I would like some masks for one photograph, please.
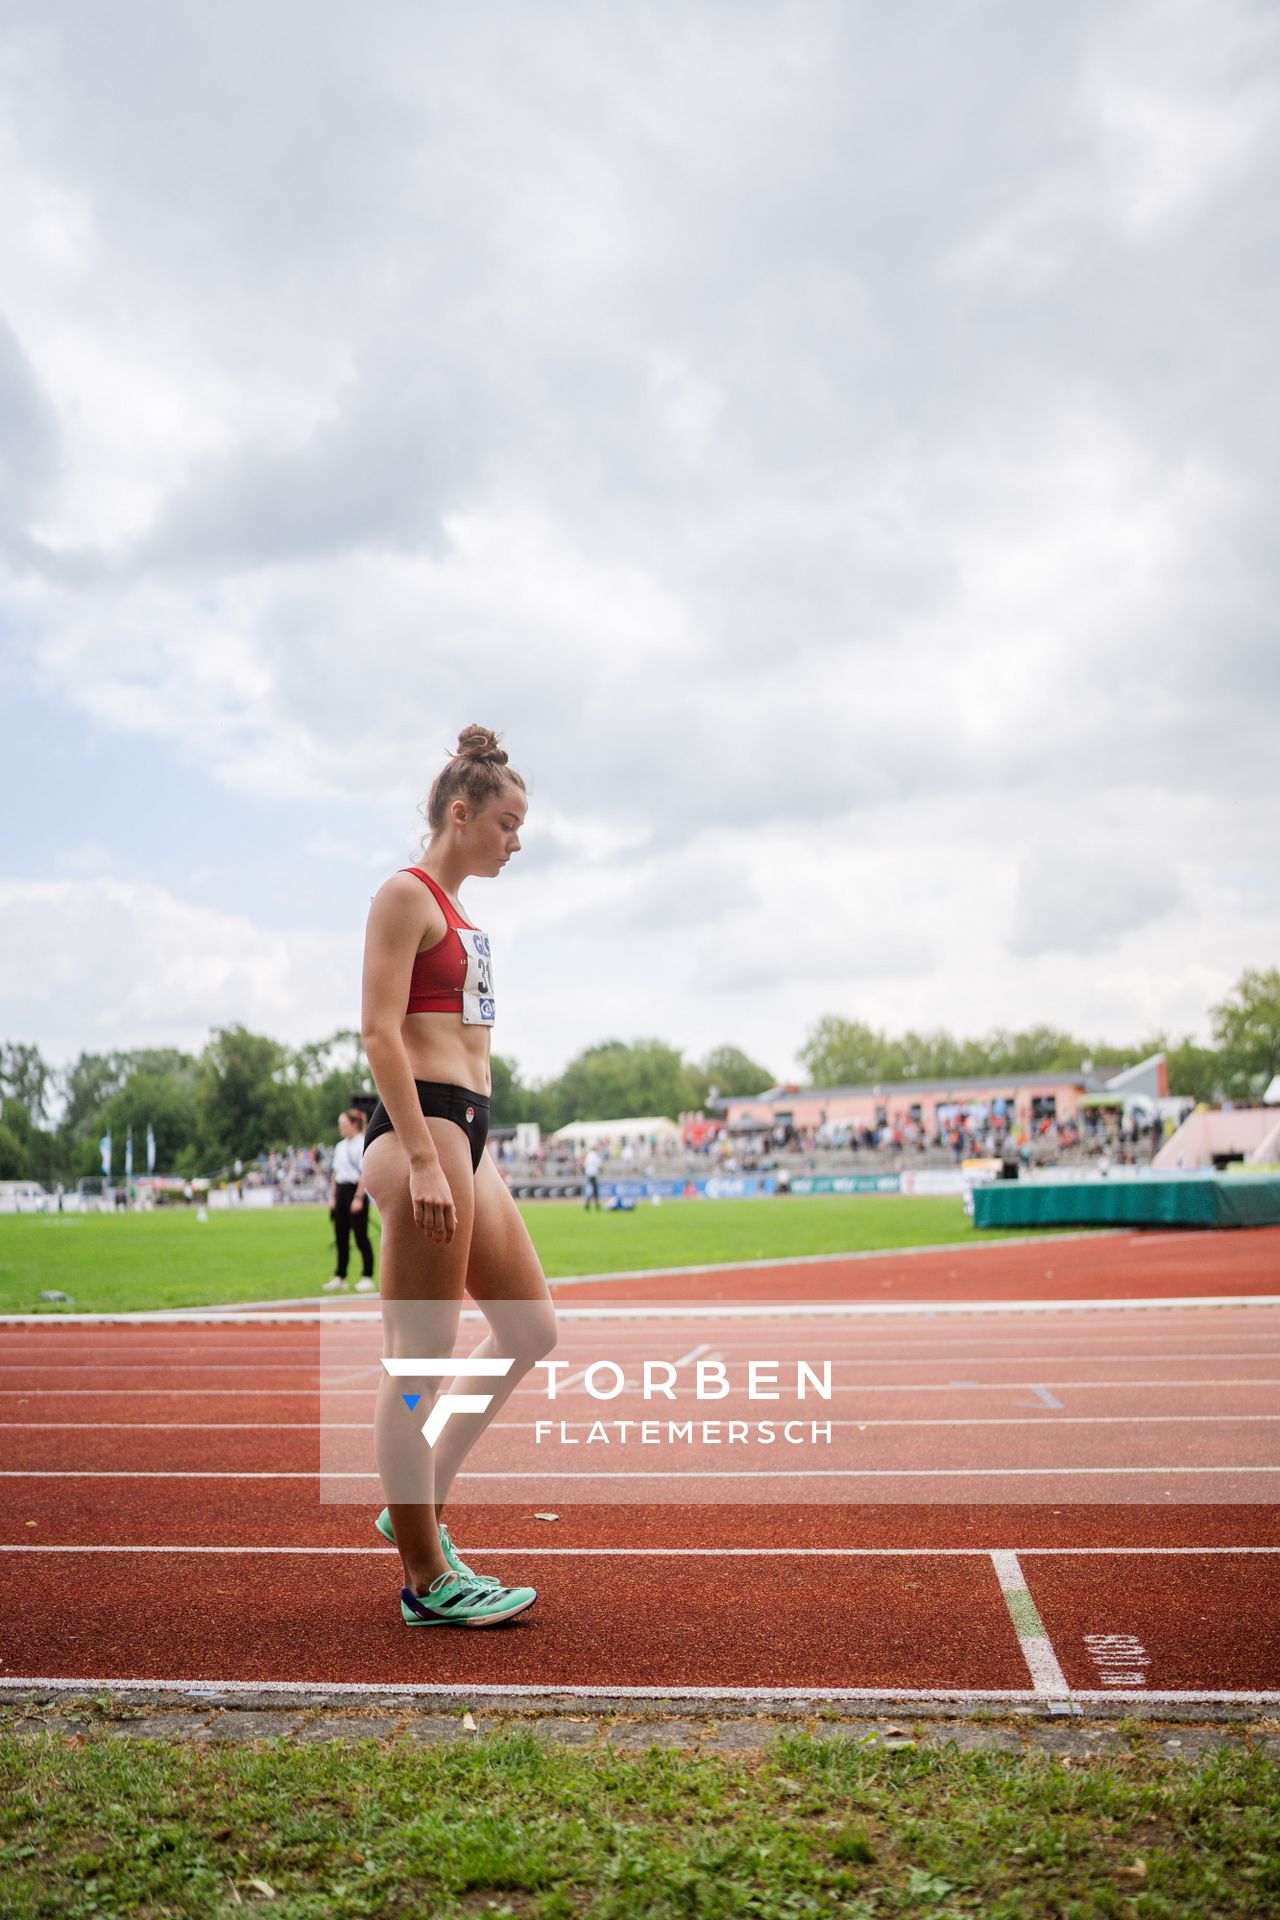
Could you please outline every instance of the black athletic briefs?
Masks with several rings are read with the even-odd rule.
[[[467,1135],[470,1144],[473,1172],[477,1170],[487,1139],[490,1122],[490,1098],[453,1084],[415,1080],[423,1116],[440,1117],[452,1121]],[[393,1123],[380,1099],[365,1129],[364,1140],[366,1149],[372,1140],[384,1133],[394,1131]]]

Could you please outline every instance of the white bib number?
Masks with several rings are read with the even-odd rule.
[[[479,930],[458,928],[457,933],[466,955],[467,970],[462,993],[462,1021],[467,1024],[493,1025],[495,1020],[491,947],[488,935]]]

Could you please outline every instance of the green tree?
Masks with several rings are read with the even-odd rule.
[[[1067,1031],[1049,1026],[1038,1026],[1023,1030],[996,1029],[983,1038],[963,1043],[968,1064],[962,1070],[967,1073],[1030,1073],[1056,1070],[1079,1071],[1085,1058],[1091,1056],[1088,1045]],[[1137,1058],[1130,1049],[1124,1052],[1118,1064]]]
[[[886,1041],[880,1079],[899,1079],[951,1077],[964,1075],[973,1070],[973,1062],[982,1049],[980,1044],[957,1039],[944,1029],[917,1032],[909,1029],[897,1041]]]
[[[726,1044],[713,1049],[694,1071],[698,1082],[708,1090],[713,1087],[720,1097],[745,1097],[763,1092],[775,1085],[777,1081],[771,1071],[755,1062],[739,1048]],[[704,1105],[708,1094],[704,1091],[698,1101],[699,1106]]]
[[[101,1054],[82,1052],[76,1061],[62,1076],[63,1110],[58,1130],[68,1155],[74,1159],[81,1143],[100,1137],[101,1129],[97,1123],[106,1101],[124,1085],[131,1069],[130,1055],[123,1052]]]
[[[863,1023],[828,1014],[817,1023],[798,1053],[813,1085],[826,1087],[929,1079],[942,1080],[981,1075],[1080,1070],[1085,1058],[1093,1058],[1097,1067],[1126,1065],[1159,1048],[1153,1042],[1144,1049],[1092,1047],[1067,1031],[1046,1025],[1023,1030],[994,1029],[983,1037],[957,1038],[944,1029],[890,1036]]]
[[[37,1126],[21,1103],[12,1100],[4,1102],[3,1124],[7,1133],[16,1146],[19,1166],[17,1174],[3,1177],[28,1178],[43,1182],[53,1182],[63,1173],[65,1160],[60,1141],[54,1132]]]
[[[374,1090],[360,1033],[353,1029],[340,1029],[325,1039],[293,1050],[289,1055],[284,1079],[293,1092],[295,1139],[298,1143],[332,1142],[336,1140],[338,1115],[351,1105],[354,1093]]]
[[[196,1092],[197,1144],[202,1169],[208,1173],[233,1163],[237,1157],[247,1161],[263,1151],[288,1144],[297,1134],[298,1103],[287,1077],[288,1051],[281,1043],[237,1025],[215,1030],[199,1062]]]
[[[862,1022],[851,1021],[836,1015],[826,1015],[819,1020],[798,1053],[810,1083],[818,1088],[871,1083],[900,1076],[885,1069],[891,1048],[884,1035]]]
[[[0,1180],[15,1180],[29,1177],[25,1144],[12,1126],[0,1120]]]
[[[99,1172],[98,1142],[104,1130],[104,1115],[110,1103],[138,1073],[145,1075],[158,1085],[172,1081],[193,1086],[197,1067],[196,1057],[175,1048],[150,1048],[104,1054],[82,1053],[72,1067],[59,1077],[64,1106],[57,1130],[62,1164],[77,1175]],[[157,1165],[178,1170],[169,1152],[164,1153]],[[195,1129],[192,1124],[184,1146],[194,1151]],[[175,1096],[165,1093],[162,1103],[167,1107]]]
[[[2,1042],[0,1046],[0,1104],[6,1106],[15,1102],[23,1107],[31,1121],[37,1126],[44,1117],[53,1079],[52,1071],[34,1044],[17,1042]]]
[[[1258,1098],[1275,1075],[1280,1072],[1280,969],[1245,969],[1229,995],[1211,1009],[1212,1031],[1217,1047],[1224,1094],[1237,1099]]]
[[[491,1116],[493,1127],[513,1126],[535,1117],[533,1097],[530,1090],[521,1082],[516,1064],[495,1053],[490,1058],[491,1086]]]
[[[699,1084],[679,1051],[656,1039],[642,1039],[629,1043],[614,1039],[588,1048],[572,1060],[559,1078],[539,1089],[536,1101],[537,1115],[543,1127],[551,1131],[573,1119],[608,1119],[664,1115],[672,1118],[698,1105]]]
[[[1209,1104],[1216,1103],[1221,1097],[1222,1062],[1216,1051],[1187,1036],[1180,1040],[1166,1042],[1151,1051],[1166,1051],[1171,1095],[1184,1095]]]
[[[146,1128],[151,1125],[156,1139],[156,1171],[163,1174],[198,1172],[195,1150],[199,1124],[197,1097],[198,1069],[195,1060],[181,1055],[182,1065],[166,1071],[146,1066],[130,1074],[124,1085],[101,1106],[93,1136],[80,1142],[72,1169],[77,1176],[99,1173],[98,1139],[109,1129],[113,1139],[113,1160],[117,1174],[123,1165],[124,1141],[132,1128],[135,1176],[146,1173]]]

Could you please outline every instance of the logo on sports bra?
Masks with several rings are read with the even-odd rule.
[[[495,1001],[493,995],[492,953],[488,935],[478,929],[458,928],[456,932],[466,954],[467,968],[462,991],[462,1019],[464,1023],[491,1025],[495,1023]]]

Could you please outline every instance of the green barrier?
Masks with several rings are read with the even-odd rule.
[[[1001,1182],[974,1188],[974,1226],[981,1228],[1027,1227],[1032,1228],[1097,1225],[1216,1227],[1253,1227],[1280,1224],[1280,1179],[1255,1178],[1232,1179],[1197,1177],[1053,1183]]]

